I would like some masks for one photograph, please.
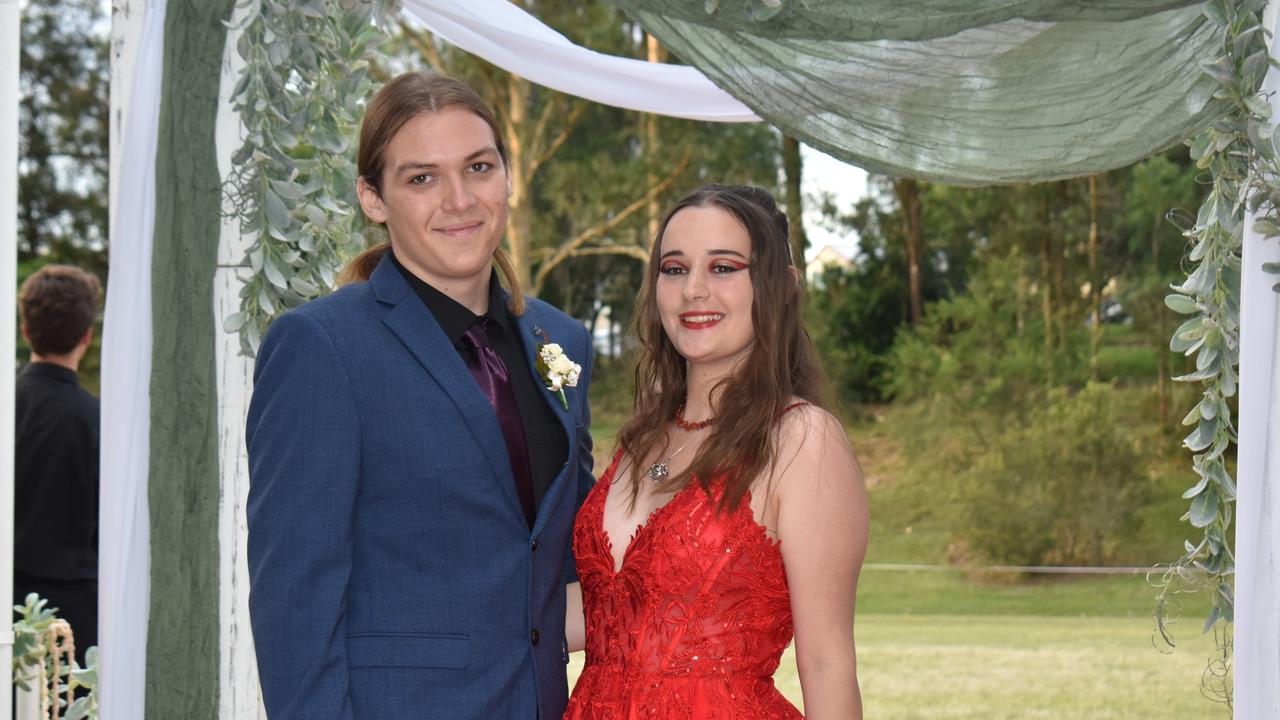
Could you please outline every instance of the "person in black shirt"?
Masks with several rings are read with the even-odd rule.
[[[78,385],[77,369],[91,341],[102,288],[96,276],[72,266],[50,265],[38,270],[23,283],[18,300],[22,335],[31,349],[31,361],[18,375],[16,383],[15,504],[14,588],[16,604],[23,604],[26,594],[34,592],[45,598],[72,627],[78,663],[84,665],[85,649],[97,643],[97,591],[99,480],[99,400]]]

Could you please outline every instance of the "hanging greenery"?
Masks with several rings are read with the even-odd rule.
[[[1227,466],[1227,450],[1238,439],[1228,399],[1237,394],[1238,379],[1242,248],[1247,210],[1262,212],[1265,219],[1255,224],[1255,229],[1268,237],[1280,236],[1280,178],[1276,135],[1270,127],[1270,106],[1258,91],[1271,63],[1260,19],[1265,0],[1216,0],[1205,5],[1205,15],[1223,29],[1223,54],[1200,65],[1220,85],[1214,96],[1231,102],[1231,111],[1191,141],[1191,154],[1198,167],[1209,171],[1212,185],[1191,227],[1185,230],[1191,249],[1187,258],[1191,271],[1164,301],[1169,308],[1188,317],[1174,333],[1169,348],[1195,359],[1195,371],[1173,379],[1203,384],[1203,395],[1182,422],[1194,428],[1183,443],[1192,452],[1196,483],[1182,495],[1191,503],[1183,519],[1202,533],[1197,543],[1187,539],[1183,556],[1164,569],[1155,615],[1159,634],[1170,646],[1174,645],[1168,626],[1175,613],[1175,594],[1203,590],[1212,592],[1212,606],[1203,628],[1206,633],[1222,622],[1218,641],[1222,654],[1206,671],[1204,692],[1230,702],[1230,624],[1233,618],[1234,557],[1229,539],[1236,488]]]
[[[243,127],[245,142],[232,158],[232,171],[223,188],[227,214],[240,221],[240,233],[254,238],[244,257],[240,310],[225,319],[224,329],[240,335],[242,354],[254,356],[269,323],[277,314],[331,290],[343,264],[365,245],[354,193],[355,171],[353,145],[365,99],[372,93],[369,53],[384,37],[378,26],[385,15],[396,11],[395,0],[246,0],[237,9],[244,13],[236,50],[245,63],[231,99]]]
[[[96,646],[89,647],[84,654],[86,666],[81,668],[75,660],[70,644],[73,640],[70,625],[57,617],[56,608],[47,607],[49,601],[31,592],[24,599],[24,604],[12,606],[20,617],[13,623],[12,676],[15,687],[38,693],[42,717],[59,717],[63,720],[93,720],[98,717],[97,677],[98,673],[98,651]]]

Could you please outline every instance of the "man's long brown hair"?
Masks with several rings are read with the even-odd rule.
[[[686,196],[664,217],[650,254],[635,320],[635,331],[642,348],[636,368],[634,414],[619,432],[618,442],[631,466],[631,500],[633,507],[642,482],[650,482],[642,466],[655,451],[666,452],[667,431],[677,409],[685,402],[687,390],[686,363],[664,332],[655,294],[663,236],[673,216],[688,207],[715,207],[728,213],[747,230],[751,244],[749,271],[753,291],[752,314],[753,339],[747,355],[732,376],[720,380],[713,410],[715,421],[691,466],[663,483],[662,489],[674,493],[694,479],[706,490],[720,476],[726,480],[722,509],[735,509],[756,480],[776,461],[778,420],[794,396],[821,407],[827,405],[828,385],[811,340],[803,326],[803,292],[792,266],[786,218],[769,193],[756,187],[707,185]]]
[[[368,105],[362,122],[357,162],[358,175],[381,195],[384,164],[383,152],[395,135],[407,122],[420,115],[436,113],[451,107],[465,109],[482,119],[491,129],[504,172],[508,172],[508,152],[502,132],[491,109],[474,89],[459,80],[427,72],[410,72],[398,76],[378,91]],[[390,248],[389,242],[383,242],[359,254],[347,265],[340,277],[339,284],[366,281]],[[523,314],[525,304],[517,274],[506,252],[499,246],[493,254],[511,296],[509,307],[514,314]]]

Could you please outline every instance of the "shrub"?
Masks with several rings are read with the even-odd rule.
[[[987,561],[1020,565],[1098,563],[1110,558],[1119,539],[1134,530],[1132,519],[1152,497],[1152,482],[1145,472],[1146,462],[1130,435],[1122,430],[1113,407],[1114,389],[1110,384],[1091,383],[1072,396],[1063,391],[1051,393],[1046,404],[1029,410],[1025,426],[1004,428],[993,435],[991,447],[957,478],[957,535]]]

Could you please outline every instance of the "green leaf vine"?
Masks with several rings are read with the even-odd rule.
[[[1176,594],[1204,590],[1212,593],[1211,608],[1202,629],[1217,631],[1219,655],[1208,664],[1202,683],[1203,694],[1230,704],[1231,624],[1233,618],[1235,561],[1229,537],[1237,488],[1227,466],[1227,449],[1238,440],[1228,399],[1237,394],[1240,336],[1241,259],[1247,211],[1265,210],[1265,220],[1254,227],[1270,236],[1280,235],[1280,215],[1276,202],[1280,197],[1276,135],[1269,130],[1270,106],[1258,91],[1271,64],[1261,21],[1265,0],[1216,0],[1205,5],[1205,16],[1223,31],[1223,54],[1201,62],[1201,69],[1220,84],[1213,98],[1228,103],[1228,112],[1190,142],[1192,160],[1211,177],[1211,187],[1191,226],[1183,231],[1190,245],[1188,275],[1165,299],[1166,306],[1187,318],[1171,336],[1170,350],[1195,358],[1195,370],[1174,380],[1203,384],[1203,395],[1182,422],[1193,429],[1183,442],[1192,453],[1196,481],[1182,496],[1191,503],[1183,519],[1202,534],[1197,542],[1185,540],[1183,556],[1166,566],[1155,584],[1160,590],[1154,615],[1159,636],[1170,647],[1175,646],[1169,627],[1176,616]]]
[[[92,720],[98,716],[98,698],[96,690],[98,678],[98,651],[96,646],[89,647],[85,653],[86,667],[80,667],[73,658],[70,664],[58,666],[56,679],[54,666],[50,661],[50,637],[58,618],[55,608],[47,607],[48,601],[31,592],[24,599],[24,604],[12,606],[19,617],[13,624],[14,640],[12,654],[12,671],[14,685],[26,691],[33,691],[32,682],[43,684],[52,691],[47,701],[58,706],[58,716],[66,720]],[[80,697],[69,703],[66,699],[73,693],[79,693]],[[44,678],[37,677],[43,663]]]
[[[242,125],[245,141],[232,157],[232,170],[224,184],[224,213],[240,221],[240,233],[254,237],[244,256],[239,311],[224,319],[224,330],[240,335],[241,354],[254,357],[268,325],[276,315],[331,290],[344,263],[366,245],[354,194],[355,168],[353,148],[363,106],[373,87],[368,56],[384,37],[378,27],[386,14],[396,11],[396,0],[245,0],[236,8],[244,12],[236,49],[245,64],[231,96]]]

